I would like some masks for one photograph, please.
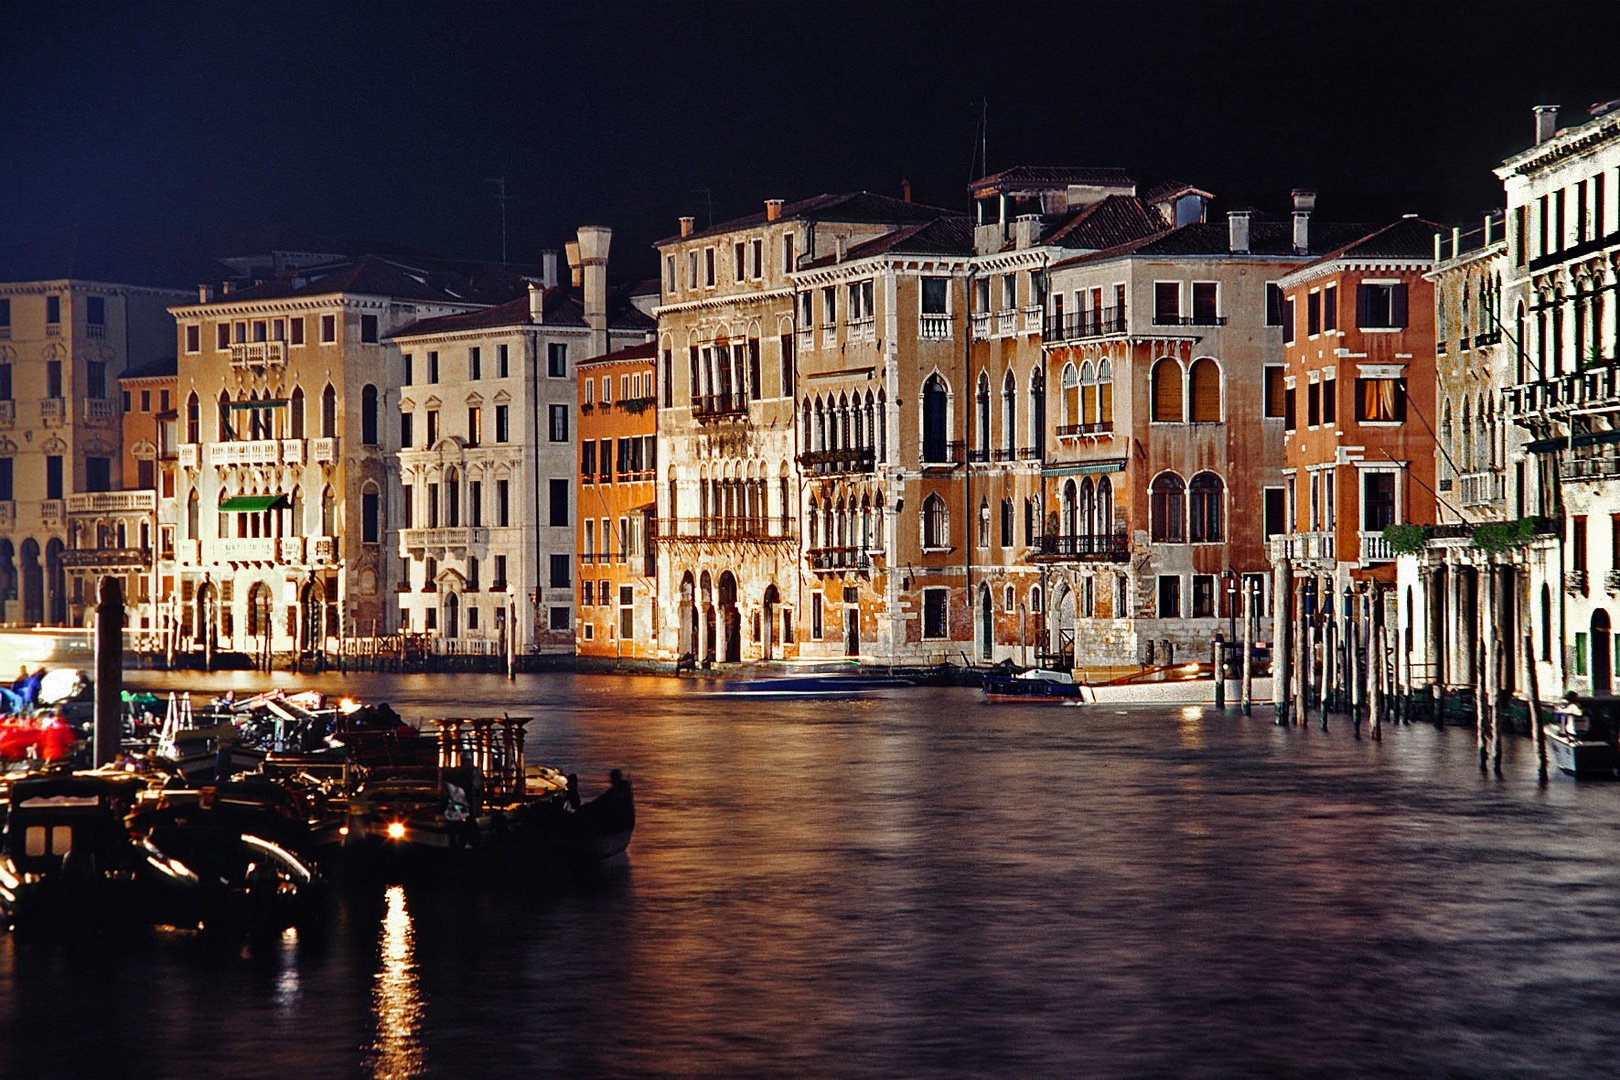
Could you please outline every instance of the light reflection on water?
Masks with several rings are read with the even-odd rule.
[[[423,1057],[420,1036],[423,1008],[417,977],[412,919],[407,909],[404,888],[398,884],[387,887],[380,939],[381,967],[377,974],[372,995],[377,1031],[376,1039],[371,1048],[373,1055],[371,1073],[375,1080],[405,1080],[422,1075]]]
[[[986,707],[967,689],[923,690],[876,700],[732,705],[672,680],[595,677],[331,677],[322,683],[424,718],[453,706],[458,715],[532,714],[530,758],[577,770],[587,795],[602,788],[607,768],[627,767],[637,787],[639,819],[627,869],[563,892],[524,882],[483,889],[442,885],[349,890],[324,941],[286,942],[262,963],[202,954],[174,936],[83,947],[0,937],[0,1075],[83,1076],[105,1069],[92,1040],[56,1039],[62,1008],[91,1017],[128,1077],[193,1075],[345,1077],[911,1077],[1612,1076],[1620,1035],[1607,1019],[1620,986],[1620,784],[1537,783],[1531,744],[1509,741],[1503,779],[1480,775],[1469,731],[1390,726],[1377,744],[1334,721],[1326,733],[1205,709]],[[208,686],[250,688],[247,676],[216,676]]]

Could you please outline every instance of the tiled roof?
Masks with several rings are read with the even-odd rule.
[[[1132,255],[1153,257],[1238,256],[1248,255],[1302,257],[1294,250],[1292,222],[1251,220],[1249,252],[1231,253],[1228,223],[1196,223],[1162,231],[1158,234],[1110,248],[1077,256],[1054,265],[1065,266]],[[1325,222],[1313,220],[1310,225],[1310,251],[1305,255],[1316,255],[1334,250],[1367,235],[1370,227],[1364,224]]]
[[[1413,216],[1402,218],[1329,252],[1324,258],[1365,259],[1388,258],[1407,258],[1432,259],[1434,251],[1434,235],[1447,230],[1442,226]]]
[[[952,255],[970,255],[973,251],[973,228],[970,218],[958,215],[946,215],[923,223],[906,226],[849,248],[841,261],[834,255],[828,255],[803,265],[802,270],[889,253]]]
[[[129,230],[77,225],[0,249],[0,281],[16,282],[72,279],[180,290],[195,290],[199,284],[224,279],[230,271],[207,256],[203,242],[191,236],[155,230]]]
[[[127,369],[119,376],[120,380],[131,380],[155,378],[173,378],[177,376],[177,357],[170,356],[150,361],[137,367]]]
[[[390,338],[414,337],[422,335],[530,325],[529,297],[526,288],[520,295],[502,304],[477,311],[440,316],[418,321],[390,334]],[[581,328],[586,326],[583,301],[575,291],[555,287],[545,290],[542,325]],[[609,327],[615,330],[650,331],[656,324],[629,302],[627,293],[622,289],[608,295]]]
[[[996,187],[1025,183],[1043,185],[1071,184],[1116,186],[1133,184],[1133,180],[1124,169],[1113,167],[1058,167],[1021,165],[1010,168],[972,182],[969,186],[970,193]]]
[[[1115,195],[1084,208],[1049,232],[1042,242],[1073,248],[1104,249],[1150,237],[1166,229],[1163,218],[1138,197]]]
[[[220,296],[217,302],[233,302],[342,293],[391,297],[398,300],[438,303],[495,304],[503,302],[525,287],[526,276],[539,277],[539,268],[457,260],[425,259],[401,260],[370,254],[322,266],[308,267],[273,281],[267,281]]]
[[[580,361],[578,366],[616,362],[621,361],[650,360],[656,356],[657,346],[656,342],[649,341]]]
[[[956,212],[949,210],[862,191],[839,194],[825,194],[786,204],[781,211],[780,220],[827,220],[856,223],[901,225],[915,223]],[[759,213],[737,218],[708,228],[695,231],[687,237],[671,236],[656,242],[655,247],[678,242],[753,228],[766,223],[766,214],[762,209]]]

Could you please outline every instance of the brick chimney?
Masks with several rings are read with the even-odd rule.
[[[775,222],[780,219],[782,210],[784,205],[784,201],[780,199],[768,199],[764,202],[766,218],[766,222]]]
[[[909,179],[902,179],[901,184],[903,201],[908,203],[912,202],[912,187]]]
[[[572,288],[580,288],[583,283],[583,276],[580,264],[580,253],[578,241],[568,241],[565,245],[565,254],[571,273],[570,283]]]
[[[1229,249],[1231,253],[1246,254],[1251,251],[1250,231],[1251,211],[1230,211],[1228,215],[1229,237]]]
[[[1534,144],[1539,145],[1551,138],[1557,132],[1557,115],[1560,107],[1556,105],[1539,105],[1534,107]]]
[[[679,218],[679,235],[683,238],[690,236],[694,230],[695,222],[695,217],[689,216],[683,216]]]
[[[591,356],[599,356],[608,352],[607,267],[612,232],[610,228],[602,226],[581,226],[578,231],[578,249],[583,277],[585,320],[591,329]]]
[[[1309,219],[1315,205],[1316,192],[1304,189],[1294,189],[1291,193],[1293,201],[1293,244],[1296,254],[1306,254],[1310,251]]]

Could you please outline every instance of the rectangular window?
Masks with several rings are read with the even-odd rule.
[[[786,397],[793,395],[795,387],[795,379],[794,340],[791,334],[782,334],[779,338],[780,364],[780,395]]]
[[[716,251],[714,247],[704,248],[704,286],[713,287],[716,283]]]
[[[1266,307],[1265,326],[1281,326],[1283,322],[1284,298],[1283,292],[1280,286],[1272,281],[1265,286]]]
[[[1362,422],[1403,422],[1406,417],[1405,387],[1402,380],[1390,378],[1357,378],[1356,383],[1355,399],[1356,419]]]
[[[216,349],[219,351],[227,351],[230,345],[231,329],[229,323],[222,322],[216,325]]]
[[[148,413],[151,411],[151,395],[150,391],[144,389],[140,391],[141,412]],[[129,396],[127,392],[125,394],[125,412],[130,411],[128,401]]]
[[[505,590],[507,586],[507,555],[495,555],[494,560],[494,577],[491,588],[497,591]],[[505,484],[504,480],[497,483]]]
[[[409,484],[403,484],[400,489],[401,493],[400,507],[401,511],[401,527],[405,529],[413,528],[413,486]]]
[[[924,590],[924,617],[923,636],[927,639],[942,639],[948,637],[948,604],[949,590],[945,588],[930,588]]]
[[[823,635],[824,622],[823,605],[823,594],[819,592],[812,592],[811,597],[811,638],[819,641]]]
[[[751,243],[751,276],[757,279],[763,276],[763,239],[753,239]]]
[[[46,498],[50,500],[63,499],[63,457],[59,455],[50,455],[45,458],[46,476]]]
[[[495,443],[507,443],[510,437],[509,424],[509,406],[505,404],[496,404],[495,409]]]
[[[58,360],[47,360],[46,365],[46,398],[58,398],[63,397],[62,362]]]
[[[663,286],[666,294],[673,293],[676,288],[676,266],[674,254],[666,254],[664,262],[664,281]]]
[[[426,448],[431,448],[437,444],[439,427],[439,412],[435,410],[428,410],[426,414]]]
[[[1584,677],[1587,673],[1587,644],[1588,634],[1584,632],[1577,632],[1574,636],[1574,670],[1576,675]]]
[[[1396,474],[1392,472],[1365,471],[1363,475],[1363,531],[1378,531],[1396,523]]]
[[[413,358],[411,353],[406,353],[402,355],[402,377],[403,385],[408,386],[413,385]]]
[[[499,478],[496,482],[496,524],[499,528],[509,526],[509,480]]]
[[[613,400],[613,384],[611,375],[604,375],[601,380],[601,403],[604,405],[610,404]]]
[[[567,351],[567,343],[552,342],[547,345],[547,372],[549,377],[558,378],[563,378],[568,376]]]
[[[745,277],[745,266],[746,250],[744,242],[738,241],[733,244],[734,264],[734,279],[741,282]]]
[[[99,361],[88,361],[86,365],[86,373],[87,397],[94,399],[103,399],[107,398],[106,363]]]
[[[323,315],[320,322],[322,343],[334,343],[336,339],[336,317],[332,315]]]
[[[105,492],[111,490],[111,458],[95,456],[85,458],[85,470],[86,490],[90,492]]]
[[[106,327],[106,302],[104,297],[96,296],[87,296],[86,301],[86,322],[88,326],[99,327]]]
[[[1329,284],[1324,287],[1321,294],[1321,326],[1323,332],[1335,331],[1337,327],[1337,286]]]
[[[429,351],[427,355],[427,380],[429,384],[437,384],[439,380],[439,355],[437,351]]]
[[[1403,283],[1363,283],[1358,286],[1357,301],[1357,326],[1361,328],[1399,328],[1407,326],[1407,286]]]
[[[468,445],[475,447],[481,443],[481,408],[475,406],[468,409],[467,420],[467,431]]]
[[[613,453],[614,441],[610,438],[600,440],[600,450],[599,461],[601,472],[599,479],[603,482],[611,482],[613,477]]]
[[[548,406],[549,428],[549,439],[553,442],[567,442],[569,437],[569,425],[568,406],[561,404],[552,404]]]
[[[1327,425],[1333,425],[1336,421],[1336,377],[1330,375],[1323,379],[1321,394],[1322,424]]]
[[[501,344],[496,347],[497,363],[497,378],[509,378],[509,345]]]
[[[200,351],[200,326],[196,325],[187,325],[185,329],[186,351],[189,353],[195,353]]]
[[[1295,339],[1295,307],[1293,298],[1284,298],[1282,306],[1282,327],[1284,344],[1291,344]]]
[[[1180,577],[1176,575],[1159,575],[1157,579],[1158,603],[1158,618],[1179,618],[1181,613]]]
[[[364,315],[360,316],[361,339],[362,343],[377,343],[379,336],[379,323],[377,315]]]
[[[469,371],[469,377],[472,381],[481,379],[481,347],[469,347],[468,359]]]
[[[400,443],[402,447],[407,449],[412,447],[414,433],[413,428],[414,414],[408,412],[400,413]]]
[[[468,484],[469,525],[473,527],[482,527],[483,522],[482,505],[482,480],[472,480]]]
[[[1296,429],[1296,390],[1291,387],[1285,387],[1283,392],[1284,402],[1283,414],[1285,430],[1291,431]]]
[[[570,483],[565,479],[551,478],[549,482],[549,524],[553,526],[569,526],[569,509]]]
[[[1320,397],[1320,382],[1310,381],[1307,388],[1307,427],[1317,427],[1321,420]]]
[[[571,572],[572,560],[568,554],[551,554],[549,558],[549,585],[553,588],[571,588]]]
[[[303,317],[294,317],[289,319],[288,325],[290,345],[301,346],[305,344],[305,322]]]
[[[1162,325],[1174,325],[1180,323],[1180,282],[1156,282],[1155,289],[1154,323]]]
[[[921,279],[921,314],[926,315],[948,315],[948,290],[949,278],[930,276]]]
[[[822,290],[823,296],[823,308],[824,326],[831,326],[837,321],[837,292],[835,287],[827,287]]]
[[[1571,532],[1571,551],[1572,567],[1575,571],[1583,573],[1588,570],[1587,519],[1586,515],[1575,515],[1570,518]]]
[[[362,493],[362,543],[379,543],[380,537],[379,492],[368,490]]]
[[[1211,282],[1194,282],[1192,286],[1193,314],[1194,324],[1203,326],[1220,325],[1218,305],[1218,284]]]
[[[586,440],[581,445],[581,478],[583,483],[591,483],[595,481],[596,463],[596,444],[594,440]]]
[[[1206,618],[1215,617],[1217,613],[1215,603],[1215,579],[1213,575],[1194,575],[1192,581],[1192,616],[1196,618]]]
[[[782,235],[783,273],[791,273],[796,269],[795,248],[795,238],[790,232]]]
[[[0,297],[0,330],[5,331],[8,335],[11,325],[11,310],[9,297]]]
[[[440,503],[439,494],[440,486],[436,483],[430,483],[426,485],[427,506],[427,518],[426,527],[431,528],[437,528],[439,524],[439,507]]]
[[[1307,336],[1313,337],[1319,335],[1321,331],[1321,294],[1315,290],[1307,294],[1306,305]]]
[[[50,325],[60,324],[61,319],[61,296],[54,294],[46,295],[46,322]]]

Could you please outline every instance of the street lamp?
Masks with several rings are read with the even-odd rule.
[[[1226,590],[1228,594],[1229,624],[1228,641],[1236,641],[1236,632],[1235,625],[1239,577],[1230,566],[1223,575],[1226,581]]]

